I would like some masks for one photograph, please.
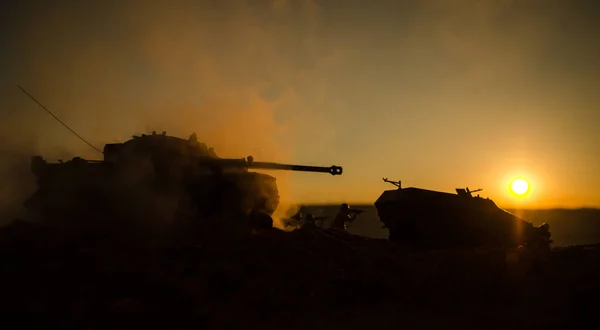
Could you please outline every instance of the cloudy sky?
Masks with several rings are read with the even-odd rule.
[[[458,187],[483,188],[481,193],[505,207],[565,207],[600,206],[600,30],[598,1],[523,0],[327,1],[225,1],[56,1],[3,1],[0,62],[0,124],[3,155],[41,153],[47,158],[100,157],[42,110],[15,86],[20,84],[95,146],[121,141],[136,133],[160,131],[187,138],[193,131],[223,157],[253,156],[258,160],[344,166],[343,176],[305,173],[278,173],[284,198],[300,202],[374,202],[384,189],[392,188],[382,177],[403,181],[404,185],[447,191]],[[524,175],[532,184],[529,196],[517,200],[506,189],[511,178]]]

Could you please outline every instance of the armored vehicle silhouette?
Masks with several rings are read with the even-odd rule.
[[[154,132],[150,135],[136,136],[122,143],[106,144],[103,151],[104,159],[96,161],[76,157],[67,162],[49,163],[39,156],[32,157],[31,169],[37,178],[38,190],[24,203],[27,208],[47,219],[52,218],[64,224],[85,226],[94,219],[104,223],[111,219],[126,222],[127,218],[140,217],[140,212],[150,217],[167,210],[178,215],[185,213],[193,214],[195,218],[222,218],[228,216],[235,217],[255,210],[271,216],[279,204],[279,194],[275,177],[266,174],[248,171],[253,169],[282,170],[327,173],[341,176],[342,168],[338,166],[325,167],[283,164],[266,162],[255,162],[251,156],[244,159],[228,159],[218,157],[212,148],[208,148],[206,144],[198,142],[196,135],[192,134],[188,140]]]
[[[389,240],[417,247],[428,248],[467,248],[490,247],[514,247],[522,245],[549,247],[551,242],[548,225],[544,224],[538,227],[501,209],[489,198],[473,197],[472,193],[482,190],[456,189],[457,194],[453,194],[411,187],[402,189],[400,181],[391,181],[384,178],[384,181],[396,185],[397,189],[384,191],[375,204],[380,219],[389,232]]]

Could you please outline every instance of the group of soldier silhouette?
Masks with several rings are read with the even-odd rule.
[[[346,203],[342,203],[339,208],[340,209],[327,229],[339,232],[346,232],[350,224],[355,220],[357,216],[363,212],[362,210],[352,208]],[[325,221],[330,217],[324,216],[315,216],[311,213],[307,213],[302,206],[295,215],[286,220],[293,220],[297,223],[301,223],[301,228],[307,229],[318,228],[323,228],[325,225]],[[250,216],[250,222],[252,227],[257,228],[271,228],[273,225],[273,221],[271,217],[265,213],[261,212],[259,207],[256,211],[251,211]]]

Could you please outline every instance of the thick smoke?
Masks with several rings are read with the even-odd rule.
[[[381,185],[380,176],[396,177],[411,185],[446,191],[466,183],[480,186],[501,205],[513,201],[500,177],[509,172],[520,172],[519,164],[505,165],[502,160],[522,153],[543,185],[527,198],[529,205],[547,206],[597,202],[598,133],[597,60],[598,1],[477,1],[356,1],[264,1],[115,1],[87,2],[62,0],[58,2],[22,1],[3,7],[0,34],[4,48],[0,56],[0,127],[20,128],[8,137],[32,142],[31,150],[56,158],[79,155],[93,159],[99,156],[21,94],[14,84],[21,84],[95,145],[127,139],[134,133],[166,130],[170,134],[185,137],[194,132],[221,155],[242,157],[252,154],[257,160],[344,165],[344,176],[330,180],[317,176],[276,172],[284,198],[292,178],[297,182],[292,192],[299,202],[373,202],[387,185]]]
[[[29,157],[23,154],[14,154],[11,149],[0,150],[0,226],[5,225],[15,218],[23,216],[23,212],[22,203],[28,195],[34,191],[34,183],[29,171]]]
[[[319,53],[313,39],[319,8],[312,2],[259,1],[248,4],[232,1],[204,2],[178,1],[160,3],[104,2],[93,5],[77,3],[59,5],[42,3],[32,7],[22,4],[10,9],[19,20],[9,27],[15,32],[8,42],[12,51],[9,55],[13,69],[9,78],[14,80],[4,86],[2,108],[13,115],[2,121],[3,130],[12,126],[11,139],[21,141],[4,148],[8,151],[28,156],[16,167],[29,171],[28,155],[41,153],[49,160],[68,159],[76,155],[97,160],[101,156],[75,137],[17,89],[14,85],[21,84],[54,113],[97,147],[102,148],[103,144],[129,139],[133,133],[147,133],[154,130],[186,138],[195,131],[199,140],[212,146],[221,157],[244,157],[252,154],[256,160],[294,162],[295,122],[304,122],[311,117],[312,109],[303,109],[303,103],[295,91],[296,87],[310,82],[312,73],[322,71],[330,64],[327,55]],[[289,202],[289,172],[275,172],[278,181],[282,203],[279,210],[284,210]],[[278,118],[279,112],[286,107],[304,115]],[[8,168],[2,170],[3,180],[15,178]],[[18,196],[5,187],[2,196]]]
[[[33,132],[30,134],[23,134],[23,131],[27,131],[27,121],[22,120],[19,116],[6,114],[5,119],[0,121],[0,168],[0,226],[5,225],[15,218],[24,216],[22,202],[35,190],[35,184],[33,176],[31,174],[29,161],[31,155],[37,153],[38,143],[38,136]],[[20,128],[25,126],[25,130]]]

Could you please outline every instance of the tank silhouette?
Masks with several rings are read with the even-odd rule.
[[[398,242],[411,246],[425,248],[444,249],[448,248],[513,247],[524,245],[539,247],[549,247],[551,242],[549,228],[546,223],[538,227],[501,209],[490,199],[472,195],[472,193],[482,191],[458,188],[454,194],[411,187],[403,189],[400,181],[390,181],[384,177],[384,181],[396,185],[397,189],[384,191],[375,203],[379,218],[388,229],[390,241]]]
[[[122,214],[118,221],[125,221],[127,217],[132,217],[131,213],[115,211],[136,209],[133,205],[150,213],[156,213],[162,204],[179,215],[189,211],[194,217],[217,218],[232,215],[247,214],[251,211],[260,211],[271,216],[279,204],[279,193],[275,177],[262,173],[248,171],[252,169],[285,170],[324,173],[341,176],[343,169],[338,166],[326,167],[257,162],[250,156],[245,159],[232,159],[220,158],[213,149],[198,141],[195,132],[188,140],[154,132],[150,135],[136,136],[122,143],[105,144],[103,152],[103,160],[87,160],[77,157],[68,162],[48,163],[40,156],[32,156],[31,169],[37,179],[38,190],[24,203],[27,208],[47,219],[51,218],[71,225],[84,226],[95,218],[103,222]]]

